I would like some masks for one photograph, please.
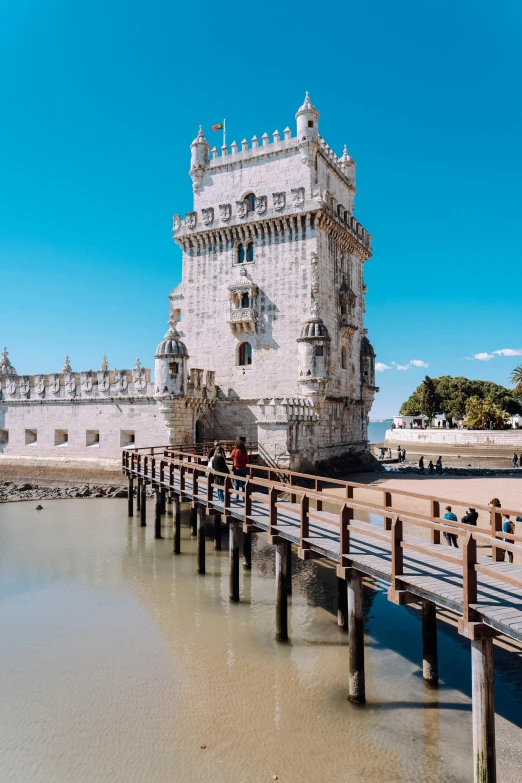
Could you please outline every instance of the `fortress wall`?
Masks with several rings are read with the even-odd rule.
[[[402,446],[411,453],[456,454],[475,456],[482,455],[489,456],[512,457],[513,452],[522,453],[522,430],[484,431],[447,429],[427,430],[387,430],[385,437],[385,443],[391,447],[396,444]]]

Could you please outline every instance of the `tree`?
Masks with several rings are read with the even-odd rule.
[[[435,386],[438,403],[438,412],[442,412],[448,420],[460,420],[464,417],[466,401],[472,396],[476,396],[480,399],[489,398],[504,411],[510,414],[522,413],[522,384],[520,388],[520,397],[516,392],[489,381],[472,380],[462,377],[442,376],[438,378],[431,379]],[[423,400],[424,380],[400,408],[400,413],[404,415],[417,415],[424,412]]]
[[[437,413],[439,406],[439,398],[437,394],[436,386],[432,378],[426,375],[422,386],[421,401],[422,412],[431,420]]]
[[[490,398],[486,398],[482,399],[475,395],[466,400],[466,415],[464,420],[465,426],[471,429],[503,429],[507,427],[509,416],[495,401]]]
[[[514,369],[510,377],[511,383],[515,386],[514,393],[516,397],[522,398],[522,365],[520,365]]]

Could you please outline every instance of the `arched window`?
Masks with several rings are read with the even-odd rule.
[[[253,242],[249,242],[247,246],[246,253],[246,261],[249,262],[253,262],[254,260],[254,246]]]
[[[178,362],[173,361],[169,363],[169,368],[170,374],[171,376],[178,375],[179,369],[179,367]]]
[[[238,352],[238,365],[242,366],[252,365],[252,348],[251,344],[247,342],[244,342],[240,344]]]
[[[248,293],[243,293],[241,297],[241,308],[249,308],[250,306],[250,299]]]
[[[249,212],[253,212],[255,210],[256,200],[254,193],[250,193],[245,196],[245,200],[247,204],[247,207]]]
[[[324,354],[324,346],[321,344],[317,344],[315,350],[315,356],[318,357],[322,357]]]
[[[236,250],[236,259],[237,263],[241,264],[244,263],[245,259],[245,252],[244,245],[241,243],[237,245]]]
[[[344,346],[341,349],[341,365],[342,369],[347,369],[346,349]]]
[[[345,302],[343,301],[340,307],[340,311],[341,315],[346,315],[347,313],[347,307]]]

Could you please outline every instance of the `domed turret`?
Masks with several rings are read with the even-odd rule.
[[[200,125],[198,134],[191,145],[191,168],[189,173],[193,182],[193,190],[196,194],[201,186],[205,168],[210,164],[210,146],[205,138],[202,129]]]
[[[12,366],[8,357],[8,353],[6,347],[4,347],[2,355],[0,359],[0,375],[17,375],[16,369]]]
[[[340,159],[340,165],[342,170],[347,177],[351,185],[355,187],[355,170],[356,164],[349,154],[346,145],[344,145],[344,149],[342,157]]]
[[[328,372],[330,344],[331,340],[327,329],[319,315],[319,307],[315,302],[311,309],[311,314],[303,326],[298,341],[298,368],[299,376],[298,380],[301,385],[303,394],[316,394],[324,391],[325,386],[329,381]]]
[[[297,138],[302,160],[305,165],[312,167],[315,163],[315,153],[318,140],[318,126],[319,112],[311,103],[308,92],[306,92],[305,101],[296,114],[297,128]]]
[[[361,383],[363,387],[369,387],[373,388],[375,385],[375,359],[376,355],[370,342],[366,336],[362,337],[360,351],[361,375]]]
[[[172,315],[169,321],[169,329],[165,335],[163,340],[157,347],[155,355],[155,388],[156,396],[165,394],[182,395],[184,391],[187,373],[186,363],[189,357],[185,344],[181,340]]]

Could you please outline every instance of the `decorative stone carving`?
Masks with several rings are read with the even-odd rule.
[[[6,393],[10,395],[14,395],[16,391],[16,384],[15,377],[12,376],[7,378],[6,383]]]
[[[279,192],[277,193],[273,193],[273,198],[274,208],[276,211],[280,211],[284,209],[286,202],[286,192]]]
[[[43,394],[45,391],[45,376],[41,375],[36,375],[34,382],[34,392],[37,394]]]
[[[124,370],[115,370],[115,384],[117,391],[123,392],[127,389],[128,385],[127,372]]]
[[[75,395],[76,391],[76,378],[74,373],[70,372],[65,372],[65,388],[67,392],[72,395]],[[66,360],[68,360],[68,356]]]
[[[186,224],[189,229],[192,230],[195,228],[197,221],[197,212],[188,212],[186,215]]]
[[[311,292],[314,297],[318,295],[319,291],[319,261],[317,253],[313,252],[311,255],[311,262],[312,266],[311,277]]]
[[[257,214],[262,215],[266,213],[267,209],[267,196],[257,196],[256,199],[256,210]]]
[[[21,376],[20,383],[20,394],[23,395],[27,395],[29,394],[30,386],[30,381],[29,376]]]
[[[100,371],[103,372],[107,372],[108,370],[108,363],[106,355],[104,354],[102,358],[102,361],[100,367]]]
[[[80,376],[81,388],[82,392],[91,392],[93,387],[92,371],[88,371],[84,372],[81,372]]]
[[[97,372],[98,386],[98,390],[104,392],[109,390],[110,386],[110,374],[108,370],[102,370]]]
[[[240,270],[239,280],[228,286],[230,303],[230,312],[229,323],[234,334],[246,333],[254,333],[256,330],[257,320],[256,301],[258,289],[256,284],[249,280],[246,273],[246,269],[243,266]]]
[[[175,214],[174,216],[173,214],[173,231],[174,233],[178,232],[181,228],[182,224],[181,216],[179,214]]]
[[[292,197],[292,202],[293,206],[298,207],[302,206],[304,202],[305,198],[305,191],[304,187],[295,188],[291,189]]]
[[[215,371],[211,371],[207,370],[206,375],[206,387],[208,392],[210,393],[214,392],[215,388]]]
[[[212,207],[208,207],[210,208],[206,208],[202,209],[202,217],[203,223],[206,225],[211,225],[214,219],[214,208]]]
[[[49,392],[53,394],[59,393],[60,389],[60,376],[57,372],[53,374],[49,375]]]
[[[228,221],[231,217],[231,205],[229,204],[220,204],[219,207],[220,219],[223,221]]]
[[[72,371],[69,361],[69,356],[67,356],[66,355],[64,364],[61,370],[61,373],[71,373]]]
[[[246,218],[248,214],[248,205],[245,199],[240,201],[236,201],[237,213],[239,218]]]

